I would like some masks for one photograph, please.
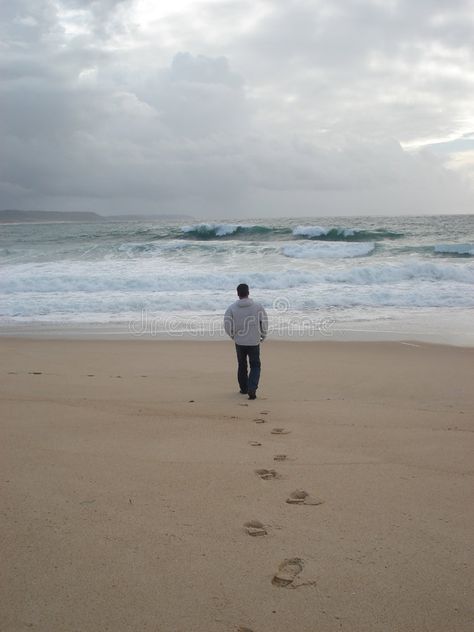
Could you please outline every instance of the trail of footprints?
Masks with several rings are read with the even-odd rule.
[[[272,579],[272,585],[285,588],[295,588],[305,585],[314,585],[315,582],[308,582],[294,583],[303,569],[304,563],[302,559],[296,557],[283,560],[280,564]],[[304,490],[297,489],[289,494],[286,503],[292,505],[303,505],[316,506],[322,504],[324,500],[311,496],[308,492]],[[244,530],[248,535],[253,537],[264,536],[268,534],[268,527],[263,523],[257,520],[252,520],[244,524]],[[275,469],[268,469],[260,468],[255,470],[255,474],[262,480],[273,480],[283,478]],[[276,427],[269,432],[273,435],[288,435],[291,431],[285,428]],[[257,424],[263,424],[268,421],[262,415],[268,415],[270,411],[259,411],[261,416],[253,418],[253,422]],[[275,454],[273,460],[279,462],[283,462],[288,460],[288,454]],[[261,447],[262,443],[258,440],[249,441],[249,445],[255,447]],[[239,630],[245,630],[251,632],[250,628],[239,628]]]

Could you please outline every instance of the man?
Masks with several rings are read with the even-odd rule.
[[[235,342],[238,364],[238,380],[241,394],[248,394],[248,399],[255,400],[260,376],[261,365],[260,360],[260,343],[266,338],[268,327],[268,318],[263,306],[249,298],[249,285],[241,283],[237,288],[238,300],[228,307],[225,314],[224,321],[225,331]],[[247,357],[250,365],[250,373],[248,373]]]

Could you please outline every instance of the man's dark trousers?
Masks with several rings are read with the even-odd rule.
[[[236,348],[238,363],[238,380],[241,392],[256,392],[259,381],[261,368],[260,355],[260,345],[249,346],[235,344]],[[248,357],[250,366],[250,373],[248,373],[247,357]]]

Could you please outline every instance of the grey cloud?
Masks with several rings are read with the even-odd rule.
[[[125,12],[132,4],[134,0],[60,0],[59,5],[59,14],[62,11],[76,11],[77,15],[76,19],[78,27],[85,27],[94,38],[106,39],[118,33],[125,33],[128,29],[126,22],[123,18]]]
[[[246,119],[244,96],[241,78],[229,68],[228,61],[224,58],[211,59],[204,56],[193,56],[188,53],[179,53],[173,58],[170,68],[157,71],[140,84],[133,87],[138,97],[155,108],[164,124],[178,136],[205,137],[222,131],[233,135],[241,131]]]
[[[186,81],[192,83],[198,83],[221,84],[236,88],[241,88],[242,80],[237,73],[231,71],[228,61],[225,57],[220,57],[216,59],[210,59],[202,55],[195,57],[189,53],[178,53],[173,59],[170,71],[171,77],[173,81]]]
[[[193,8],[183,20],[178,16],[160,21],[154,34],[135,40],[131,0],[101,2],[65,0],[59,3],[23,1],[0,8],[2,35],[7,45],[0,73],[0,207],[12,206],[120,211],[161,210],[211,215],[306,214],[314,212],[415,212],[463,210],[474,199],[458,174],[446,169],[435,147],[418,154],[404,152],[399,141],[451,133],[472,92],[468,78],[417,74],[418,65],[435,59],[432,43],[442,44],[463,71],[471,53],[463,24],[469,4],[461,1],[450,11],[443,2],[395,3],[392,10],[372,2],[256,2],[263,18],[246,27],[248,2],[200,4],[200,29],[195,28]],[[157,35],[171,23],[175,37],[181,24],[186,47],[167,47]],[[225,25],[229,34],[235,22],[235,36],[222,43],[217,25]],[[65,31],[65,19],[77,20],[78,34]],[[120,48],[121,35],[131,38],[134,46]]]
[[[53,31],[57,28],[57,11],[52,1],[45,0],[40,2],[33,2],[30,0],[17,0],[14,2],[2,2],[0,5],[0,32],[3,42],[9,44],[9,46],[20,49],[27,45],[40,45],[46,33]]]

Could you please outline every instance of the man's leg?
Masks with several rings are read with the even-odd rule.
[[[250,372],[248,380],[248,388],[249,396],[257,391],[260,375],[261,370],[260,353],[260,345],[248,347],[249,360],[250,364]]]
[[[237,376],[241,392],[246,393],[248,392],[248,378],[247,357],[248,347],[241,345],[235,344],[236,349],[238,364],[238,372]]]

